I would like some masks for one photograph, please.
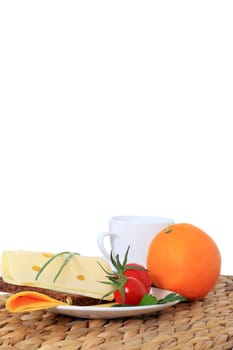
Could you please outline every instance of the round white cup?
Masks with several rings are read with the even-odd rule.
[[[99,249],[105,258],[110,261],[110,253],[111,250],[114,255],[119,254],[120,260],[123,261],[127,249],[130,245],[128,256],[128,263],[137,263],[146,266],[147,254],[150,244],[155,235],[164,228],[175,223],[174,219],[154,216],[115,216],[109,219],[109,232],[102,232],[97,235],[97,244]],[[110,251],[106,249],[106,237],[110,238]]]

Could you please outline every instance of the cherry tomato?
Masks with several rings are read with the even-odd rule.
[[[124,271],[124,275],[129,277],[133,277],[137,279],[145,286],[147,294],[148,294],[151,288],[152,284],[152,282],[150,276],[149,271],[145,269],[143,265],[132,263],[126,264],[126,270]],[[129,270],[130,266],[133,266],[141,268],[141,270],[135,269],[130,269]]]
[[[122,287],[124,291],[124,297],[119,289],[118,288],[114,293],[114,297],[117,303],[121,304],[134,305],[139,305],[140,302],[142,298],[147,292],[145,286],[137,279],[133,277],[127,277],[127,281],[122,285]]]

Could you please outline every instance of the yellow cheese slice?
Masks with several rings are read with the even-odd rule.
[[[44,294],[39,292],[29,291],[24,291],[13,294],[7,298],[6,303],[6,309],[10,312],[29,312],[44,309],[53,308],[60,305],[64,305],[67,306],[68,304],[55,299]],[[109,307],[115,306],[119,305],[115,302],[110,302],[102,304],[92,305],[92,307],[104,308]]]
[[[14,294],[7,298],[6,303],[6,309],[10,312],[19,312],[32,311],[44,309],[51,308],[61,305],[68,305],[65,303],[57,300],[46,295],[45,294],[32,291],[23,291]]]
[[[50,262],[44,270],[43,270],[36,281],[36,277],[43,265],[54,255],[49,253],[19,250],[20,251],[3,251],[1,265],[1,274],[4,281],[13,284],[44,288],[67,293],[73,293],[98,299],[100,299],[112,290],[112,287],[102,282],[107,282],[106,273],[105,271],[112,272],[111,267],[107,261],[100,257],[74,255],[66,265],[55,282],[53,280],[64,261],[66,255],[60,255]],[[113,295],[111,294],[103,299],[107,300],[113,300]]]

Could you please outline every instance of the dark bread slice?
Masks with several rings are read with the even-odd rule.
[[[65,293],[57,291],[42,288],[36,287],[26,286],[11,284],[6,282],[5,283],[1,276],[0,279],[0,291],[3,292],[7,293],[12,294],[23,291],[34,291],[46,294],[47,295],[58,300],[66,303],[70,305],[86,306],[99,304],[100,303],[105,303],[107,302],[99,299],[98,299],[71,293]]]

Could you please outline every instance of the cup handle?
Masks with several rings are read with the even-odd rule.
[[[108,232],[102,232],[98,234],[96,240],[98,247],[101,252],[106,259],[110,261],[111,260],[110,258],[110,254],[105,247],[104,244],[105,239],[107,236],[111,236],[112,234]]]

